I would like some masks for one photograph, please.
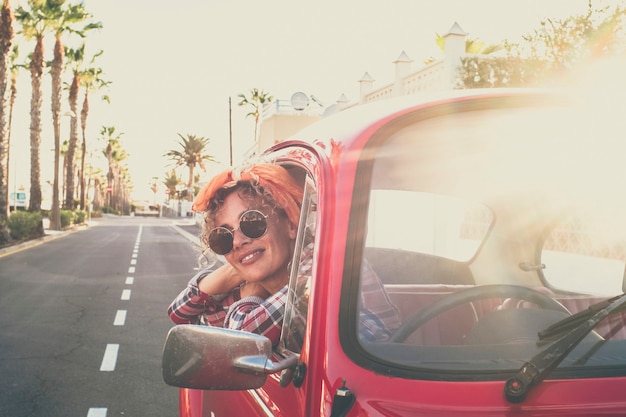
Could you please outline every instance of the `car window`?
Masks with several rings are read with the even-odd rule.
[[[311,281],[314,253],[314,242],[316,222],[317,195],[311,179],[307,177],[304,189],[304,194],[300,221],[294,254],[294,260],[292,266],[289,288],[288,300],[285,309],[283,332],[279,346],[284,350],[295,353],[300,353],[306,328],[308,305],[311,287]]]
[[[615,223],[615,216],[596,215],[586,212],[560,220],[551,229],[542,247],[540,263],[543,275],[548,285],[557,290],[609,296],[622,292],[622,288],[626,266],[626,237],[619,225]]]
[[[473,201],[430,193],[399,190],[372,190],[368,215],[368,228],[366,246],[370,247],[402,250],[443,257],[459,261],[466,261],[473,257],[486,235],[493,221],[493,215],[490,209]]]
[[[603,298],[621,294],[626,262],[626,200],[620,194],[619,182],[625,172],[619,151],[622,142],[603,139],[604,148],[597,145],[599,139],[572,125],[580,119],[562,107],[506,108],[501,106],[458,113],[433,112],[424,117],[404,117],[395,125],[381,130],[361,155],[352,202],[347,254],[355,253],[354,260],[348,259],[341,293],[347,318],[339,323],[343,346],[356,362],[376,371],[402,377],[443,379],[495,378],[498,373],[517,370],[543,348],[537,334],[570,313],[584,311]],[[563,375],[573,368],[584,368],[626,366],[624,314],[602,322],[589,337],[558,366]],[[363,315],[354,306],[364,307],[369,302],[372,306],[366,322],[370,339],[361,338]],[[603,338],[602,352],[584,356],[598,337]],[[370,265],[381,285],[371,278]]]

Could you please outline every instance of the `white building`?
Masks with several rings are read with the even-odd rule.
[[[375,81],[366,71],[359,81],[360,87],[360,96],[358,101],[352,103],[342,94],[336,102],[329,106],[324,106],[314,97],[299,92],[294,94],[289,100],[278,99],[268,104],[264,107],[260,123],[258,142],[259,151],[264,149],[293,135],[303,128],[323,117],[328,117],[335,113],[354,106],[400,96],[416,94],[423,92],[453,89],[457,81],[458,70],[461,63],[461,59],[465,56],[466,34],[456,21],[448,32],[444,35],[445,45],[443,57],[417,69],[412,69],[412,61],[404,51],[398,57],[393,63],[395,67],[395,77],[390,83],[375,88]]]

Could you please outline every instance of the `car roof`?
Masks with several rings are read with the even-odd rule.
[[[477,89],[455,90],[426,93],[387,99],[361,105],[355,106],[320,120],[294,134],[285,141],[303,141],[311,144],[335,142],[343,149],[353,149],[363,147],[362,139],[364,133],[372,135],[379,129],[405,115],[417,112],[425,112],[430,109],[455,103],[464,103],[485,102],[489,100],[496,100],[501,104],[508,99],[533,100],[537,102],[542,100],[569,97],[572,93],[564,90],[519,88],[501,89]],[[330,152],[331,146],[323,146]]]

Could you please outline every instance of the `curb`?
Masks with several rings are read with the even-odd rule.
[[[77,231],[86,229],[90,225],[80,225],[61,231],[53,231],[51,233],[44,236],[0,249],[0,258],[15,253],[32,248],[44,243],[67,235]],[[200,246],[200,241],[198,236],[188,232],[175,224],[170,226],[176,230],[180,234],[195,245]]]
[[[177,225],[174,224],[170,226],[173,228],[180,234],[188,240],[193,243],[199,246],[200,246],[200,241],[199,237],[188,232]]]
[[[77,226],[61,231],[54,231],[50,234],[46,234],[45,236],[30,240],[14,245],[10,246],[0,249],[0,258],[15,253],[28,249],[32,248],[49,241],[62,237],[79,230],[82,230],[88,227],[88,225],[80,225],[82,226]]]

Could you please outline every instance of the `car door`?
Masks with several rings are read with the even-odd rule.
[[[307,392],[303,385],[306,366],[306,360],[302,354],[302,348],[307,336],[308,301],[311,290],[312,275],[314,268],[315,233],[317,221],[317,195],[313,181],[309,174],[304,174],[304,194],[298,231],[291,269],[289,298],[286,305],[281,340],[274,354],[274,360],[279,360],[287,356],[295,355],[301,357],[296,369],[289,369],[277,374],[268,376],[267,380],[261,388],[255,390],[239,391],[202,391],[203,417],[242,416],[304,416]]]

